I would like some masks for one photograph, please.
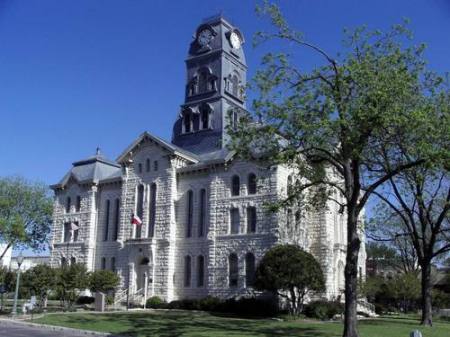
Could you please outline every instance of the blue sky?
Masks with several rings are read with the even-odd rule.
[[[20,175],[50,184],[59,180],[70,167],[72,162],[93,154],[98,145],[109,158],[114,158],[139,134],[145,130],[170,140],[171,128],[183,99],[185,74],[184,59],[195,28],[203,18],[222,11],[246,36],[245,48],[250,78],[258,66],[265,48],[253,48],[251,44],[252,36],[256,31],[267,28],[267,23],[254,14],[255,1],[194,1],[80,0],[75,1],[57,0],[0,0],[0,175]],[[431,67],[441,72],[450,70],[450,0],[398,0],[394,1],[320,0],[278,1],[291,24],[305,33],[307,38],[332,53],[339,50],[343,27],[354,27],[366,23],[369,27],[384,29],[406,17],[411,19],[416,38],[428,44],[427,56]],[[308,54],[300,55],[298,61],[309,68],[316,61]]]
[[[254,49],[251,42],[254,33],[268,28],[268,22],[255,15],[255,1],[231,0],[224,1],[210,0],[171,1],[165,0],[0,0],[0,176],[19,175],[49,184],[57,182],[70,168],[72,162],[94,154],[97,146],[111,159],[116,158],[126,146],[145,130],[170,141],[172,125],[183,101],[185,76],[184,60],[195,29],[202,19],[221,12],[244,33],[247,42],[244,46],[250,79],[258,67],[262,56],[267,50],[274,50],[272,44]],[[291,25],[306,34],[307,39],[333,54],[339,50],[344,26],[350,28],[365,24],[372,28],[386,29],[406,17],[410,19],[417,41],[428,44],[427,56],[430,67],[440,72],[450,71],[450,0],[286,0],[278,2]],[[299,64],[308,69],[319,61],[306,52],[297,54]]]

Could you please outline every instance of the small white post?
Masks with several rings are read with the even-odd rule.
[[[146,309],[147,294],[148,286],[148,275],[146,271],[144,274],[144,309]]]

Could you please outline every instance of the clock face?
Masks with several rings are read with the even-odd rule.
[[[197,40],[201,47],[208,45],[210,41],[211,41],[213,37],[211,31],[208,29],[204,29],[206,30],[202,30],[198,35]]]
[[[239,49],[241,45],[241,42],[240,38],[237,33],[233,32],[232,32],[230,36],[230,40],[231,46],[235,49]]]

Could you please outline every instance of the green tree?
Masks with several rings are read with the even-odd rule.
[[[100,292],[107,293],[113,290],[119,285],[120,279],[118,275],[112,271],[108,270],[98,270],[90,273],[89,278],[89,287],[92,292]]]
[[[255,76],[256,99],[253,105],[253,115],[243,116],[236,128],[228,128],[232,138],[230,148],[246,158],[261,159],[270,159],[270,163],[281,164],[289,167],[298,173],[298,183],[292,188],[282,206],[292,202],[309,190],[308,199],[317,206],[322,208],[327,197],[339,203],[347,218],[347,250],[345,270],[345,304],[344,337],[357,337],[357,317],[358,257],[361,243],[361,232],[360,221],[364,207],[375,190],[406,169],[428,162],[433,162],[449,155],[446,147],[448,136],[448,117],[443,118],[445,101],[436,99],[440,94],[449,96],[441,78],[427,72],[423,58],[424,45],[408,45],[409,31],[402,25],[396,25],[388,32],[370,31],[363,27],[347,33],[342,52],[334,57],[321,48],[307,41],[304,35],[289,27],[277,6],[265,3],[260,12],[269,16],[274,28],[272,32],[257,34],[257,43],[277,39],[289,43],[290,53],[270,53],[264,57],[262,69]],[[310,71],[296,64],[295,47],[309,49],[320,58],[320,64]],[[332,188],[341,193],[343,201],[333,199],[329,192]],[[402,151],[407,151],[408,157],[401,156]]]
[[[78,297],[81,290],[87,289],[89,285],[89,275],[86,267],[84,264],[76,263],[77,264],[64,265],[57,269],[57,278],[56,289],[61,301],[62,305],[65,309],[71,308]]]
[[[0,261],[10,247],[22,246],[36,250],[44,249],[47,245],[51,227],[52,205],[52,200],[49,195],[49,191],[46,185],[39,183],[31,182],[18,177],[12,178],[0,178],[0,242],[6,243],[6,248],[0,252]]]
[[[293,245],[282,245],[271,248],[264,256],[257,267],[254,285],[255,289],[272,292],[284,298],[289,302],[292,314],[299,314],[302,310],[305,297],[309,292],[316,292],[323,291],[325,287],[323,272],[319,264],[312,255],[298,247]]]
[[[49,292],[55,288],[57,279],[57,274],[55,269],[47,265],[38,265],[26,271],[23,275],[23,286],[29,289],[31,293],[37,295],[39,302],[39,307],[42,308],[46,307],[47,300]]]
[[[421,272],[421,278],[422,324],[432,325],[432,263],[450,252],[450,240],[448,234],[450,230],[450,176],[448,171],[441,167],[418,166],[410,169],[389,180],[389,184],[385,188],[383,193],[375,192],[382,202],[373,221],[375,225],[371,230],[382,240],[389,240],[396,242],[400,239],[406,240],[413,249]]]
[[[414,272],[418,271],[417,257],[414,249],[408,240],[404,237],[400,237],[390,242],[369,242],[366,246],[367,260],[375,265],[377,269],[386,270],[390,269],[390,270],[403,273]]]

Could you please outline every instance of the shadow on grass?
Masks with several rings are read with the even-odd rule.
[[[231,337],[235,336],[288,337],[300,336],[305,337],[332,337],[340,335],[330,331],[324,331],[318,327],[298,322],[279,322],[265,319],[257,320],[219,317],[204,313],[174,312],[154,312],[150,313],[108,314],[91,316],[81,315],[66,316],[60,323],[68,326],[89,328],[97,330],[109,331],[117,335],[134,337],[139,336],[158,336],[162,337],[183,336],[224,336]]]

